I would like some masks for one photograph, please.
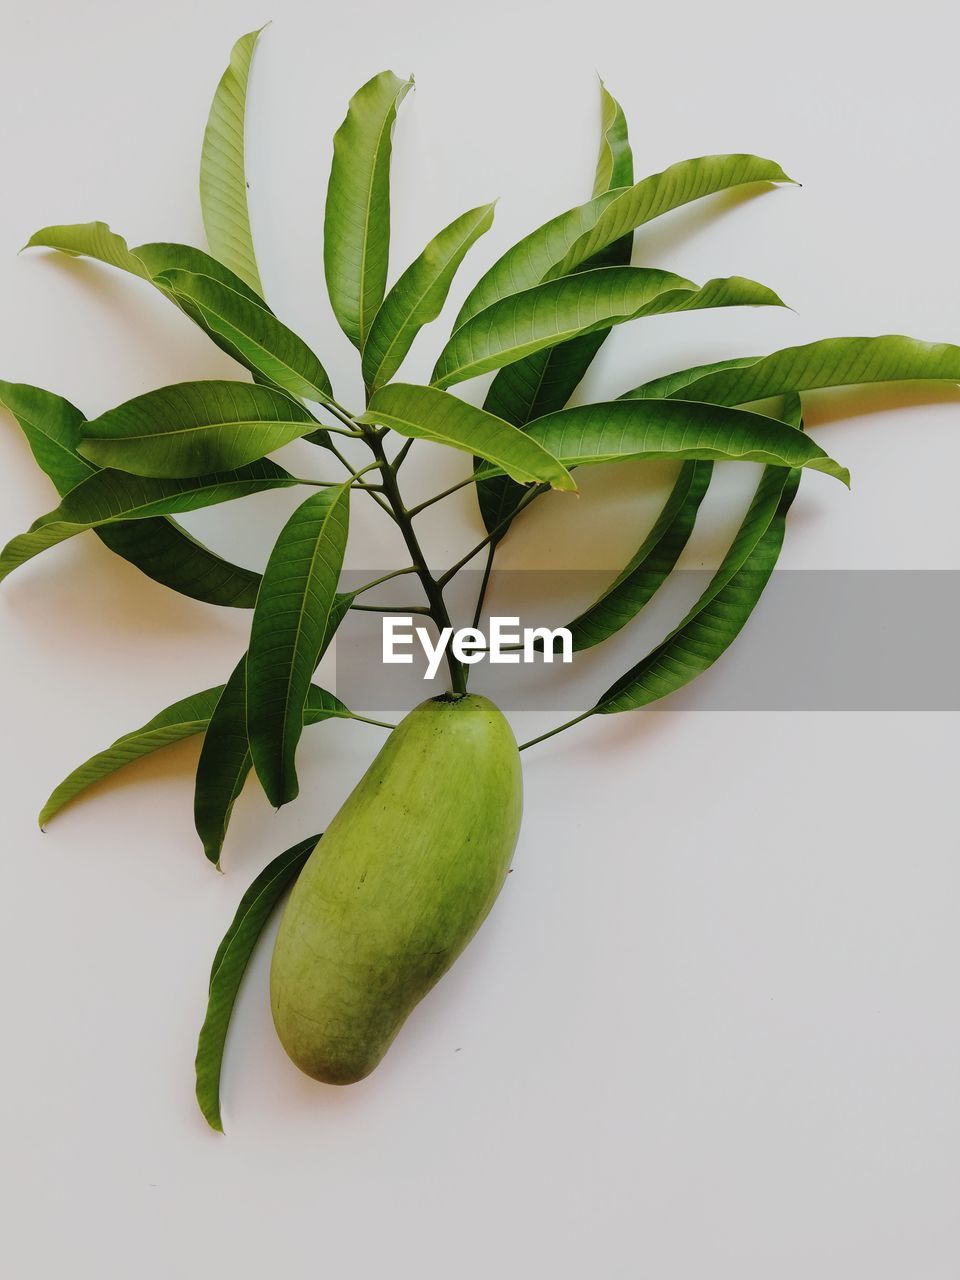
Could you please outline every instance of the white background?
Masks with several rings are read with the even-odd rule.
[[[207,1131],[192,1100],[192,1058],[211,955],[245,886],[267,858],[328,820],[379,744],[378,730],[334,723],[310,732],[302,748],[303,798],[277,817],[251,787],[237,807],[220,878],[203,861],[191,827],[191,747],[177,748],[131,770],[38,833],[32,818],[50,787],[81,759],[184,693],[222,680],[240,653],[248,617],[175,598],[85,536],[30,563],[0,593],[4,864],[3,953],[4,1269],[12,1278],[327,1275],[336,1277],[654,1277],[658,1280],[944,1280],[960,1275],[960,1062],[956,716],[648,713],[594,721],[526,756],[526,819],[512,877],[492,917],[463,960],[417,1011],[372,1079],[344,1091],[313,1084],[287,1063],[269,1023],[266,946],[249,970],[231,1035],[224,1081],[226,1139]],[[323,297],[320,232],[331,136],[355,87],[385,65],[418,78],[403,108],[395,146],[395,270],[459,211],[500,194],[496,227],[474,250],[454,295],[517,236],[590,193],[598,116],[596,70],[626,106],[640,174],[691,155],[742,149],[774,157],[805,185],[683,210],[640,234],[637,258],[698,279],[737,272],[765,281],[797,310],[673,316],[620,329],[608,343],[583,394],[607,396],[672,367],[834,334],[898,332],[960,342],[955,6],[944,3],[672,4],[422,0],[345,5],[34,0],[8,7],[0,56],[0,107],[6,180],[0,210],[0,374],[64,393],[91,415],[157,384],[231,374],[232,365],[143,284],[96,265],[15,252],[40,225],[104,218],[131,240],[201,240],[195,175],[206,108],[234,37],[269,18],[251,88],[247,173],[268,298],[319,351],[344,399],[356,399],[356,365]],[[854,491],[810,474],[795,505],[782,564],[792,568],[959,568],[955,486],[960,450],[956,394],[911,391],[810,401],[814,435],[854,471]],[[504,563],[615,566],[635,547],[669,473],[625,467],[616,478],[588,476],[581,499],[552,498],[507,543]],[[225,553],[257,567],[294,497],[272,495],[192,520]],[[15,426],[0,429],[4,540],[54,503]],[[726,469],[686,563],[709,563],[742,503],[751,469]],[[423,522],[438,567],[475,541],[479,522],[468,498]],[[380,567],[392,557],[383,522],[357,505],[351,565]],[[419,444],[414,490],[425,495],[460,474],[464,461]],[[425,377],[444,331],[441,323],[419,340],[404,374]]]

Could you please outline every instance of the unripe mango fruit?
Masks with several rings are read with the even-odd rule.
[[[457,958],[487,915],[504,882],[518,835],[523,803],[519,750],[509,725],[497,707],[484,697],[446,695],[420,704],[402,720],[328,828],[298,877],[283,915],[272,959],[271,1000],[275,1026],[288,1056],[308,1075],[333,1085],[361,1080],[377,1066],[411,1011]]]

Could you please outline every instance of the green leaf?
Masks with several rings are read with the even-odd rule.
[[[110,549],[156,581],[196,600],[223,606],[253,608],[261,576],[251,570],[227,562],[192,537],[174,521],[163,517],[108,526],[96,530],[97,536]],[[61,496],[98,470],[76,452],[84,416],[65,399],[30,385],[0,382],[0,403],[17,419],[38,464],[53,482]]]
[[[299,790],[295,766],[296,749],[302,732],[304,711],[313,673],[335,629],[337,590],[348,534],[350,489],[347,485],[314,493],[294,512],[281,532],[268,561],[254,612],[247,661],[247,731],[254,765],[267,796],[277,808],[295,798]]]
[[[712,665],[740,633],[763,591],[777,561],[784,536],[786,515],[799,483],[800,472],[768,467],[762,475],[755,498],[725,559],[698,601],[680,624],[660,645],[616,682],[599,699],[593,710],[604,715],[643,707],[684,686]]]
[[[661,215],[700,198],[736,187],[761,183],[789,183],[793,182],[776,163],[753,155],[739,154],[706,156],[681,162],[634,185],[603,209],[592,226],[578,237],[552,269],[553,278],[566,275],[622,236]]]
[[[216,954],[210,978],[206,1016],[199,1035],[196,1059],[196,1097],[202,1113],[210,1126],[218,1132],[223,1132],[219,1093],[222,1063],[228,1028],[243,975],[258,939],[270,915],[289,885],[295,880],[320,838],[314,835],[289,849],[271,861],[256,878],[242,898],[233,921]]]
[[[701,374],[672,393],[677,397],[689,400],[706,400],[720,404],[743,404],[792,391],[899,381],[931,380],[960,381],[960,347],[946,343],[931,344],[897,334],[877,337],[852,337],[828,339],[778,351],[766,357],[726,362],[692,371]]]
[[[207,858],[219,868],[222,849],[234,805],[253,766],[247,734],[246,711],[246,653],[225,685],[206,732],[197,767],[194,803],[195,826]],[[352,718],[351,713],[339,699],[316,685],[310,685],[303,723],[309,726],[331,718]],[[338,625],[349,604],[350,596],[338,597],[335,621]]]
[[[700,505],[709,485],[713,466],[711,462],[695,461],[684,463],[673,489],[656,522],[627,566],[593,604],[569,624],[575,650],[586,649],[604,641],[628,624],[648,602],[670,575],[691,535]]]
[[[212,380],[176,384],[145,393],[84,424],[79,452],[98,465],[152,478],[190,478],[244,466],[315,430],[317,423],[303,406],[271,387],[233,381]]]
[[[520,483],[536,482],[549,484],[558,489],[573,491],[577,486],[567,471],[547,449],[511,425],[444,392],[432,388],[394,382],[376,392],[360,422],[387,425],[405,436],[432,440],[483,458]]]
[[[107,748],[97,753],[75,769],[54,789],[40,812],[39,821],[41,828],[57,813],[84,791],[127,765],[155,751],[204,731],[224,686],[216,686],[175,702],[163,710],[141,727],[123,735]]]
[[[783,305],[778,296],[766,287],[739,277],[712,280],[702,287],[672,273],[652,268],[621,266],[587,271],[543,284],[504,299],[472,318],[453,334],[438,358],[431,384],[442,389],[573,338],[645,316],[683,310],[744,305]]]
[[[468,250],[492,225],[495,205],[490,203],[471,210],[457,218],[436,236],[393,286],[376,315],[363,348],[363,378],[368,389],[374,390],[390,380],[396,373],[421,327],[438,317],[445,302],[453,279]]]
[[[126,520],[139,520],[202,508],[272,489],[300,484],[299,480],[268,460],[261,460],[235,471],[183,480],[149,480],[112,470],[98,471],[69,492],[57,508],[35,521],[28,531],[12,539],[0,554],[0,579],[40,552],[84,531]]]
[[[219,83],[213,99],[203,140],[200,171],[200,196],[205,233],[213,255],[233,271],[259,295],[263,294],[251,233],[245,172],[244,133],[247,87],[254,50],[260,33],[259,29],[244,35],[233,46],[229,64]]]
[[[327,195],[324,229],[324,262],[327,287],[334,313],[345,334],[361,352],[384,296],[388,266],[390,230],[390,168],[393,127],[398,106],[414,82],[410,79],[404,82],[391,72],[382,72],[363,85],[350,100],[346,117],[334,137],[334,152]]]
[[[805,467],[823,472],[849,484],[849,473],[801,432],[773,417],[727,407],[670,400],[623,400],[573,407],[531,423],[528,433],[569,467],[622,460],[664,457],[688,459],[751,461],[791,467]]]
[[[206,328],[222,338],[237,352],[246,366],[260,373],[273,385],[293,396],[326,403],[332,395],[330,380],[318,358],[302,340],[262,306],[207,276],[179,270],[166,270],[157,279],[172,290],[177,302],[196,307]]]
[[[593,195],[597,196],[613,189],[627,187],[633,184],[633,158],[628,136],[627,122],[621,107],[600,79],[602,121],[600,146],[596,170]]]
[[[521,428],[536,418],[563,408],[579,384],[609,333],[607,328],[536,353],[500,369],[493,380],[483,404],[485,410]],[[595,197],[611,189],[630,185],[633,181],[633,161],[623,111],[601,82],[601,136],[594,191]],[[477,482],[477,499],[487,533],[497,530],[496,541],[502,539],[509,527],[509,518],[523,497],[523,489],[504,475]],[[612,265],[630,265],[634,237],[629,233],[584,265],[590,268]]]
[[[500,299],[571,272],[629,232],[659,216],[692,201],[739,186],[759,183],[787,183],[792,181],[775,162],[748,155],[720,155],[687,160],[644,179],[627,189],[610,191],[549,221],[513,246],[485,273],[463,304],[454,329]]]

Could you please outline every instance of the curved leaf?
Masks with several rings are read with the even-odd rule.
[[[55,788],[45,803],[39,815],[40,827],[88,788],[129,764],[165,747],[204,731],[223,690],[223,686],[216,686],[173,703],[139,728],[122,735],[107,748],[97,753],[75,769]]]
[[[627,122],[621,106],[609,92],[601,78],[600,82],[601,102],[601,139],[595,177],[593,195],[597,196],[610,190],[631,186],[634,180],[632,151],[629,143]]]
[[[192,598],[222,606],[253,608],[261,575],[223,559],[195,539],[172,520],[163,517],[135,522],[120,523],[95,530],[103,544],[154,580]],[[16,418],[41,469],[50,477],[61,497],[97,469],[76,452],[84,416],[65,399],[30,385],[0,382],[0,403]]]
[[[200,170],[200,198],[205,232],[213,255],[233,271],[259,295],[263,293],[250,229],[244,150],[244,130],[247,87],[254,50],[260,33],[259,29],[244,35],[233,46],[229,64],[217,87],[211,107],[203,141]]]
[[[194,800],[194,822],[207,858],[219,868],[223,845],[234,805],[252,768],[246,724],[246,654],[225,684],[207,727],[197,766]],[[310,685],[302,723],[312,725],[330,718],[351,718],[351,713],[339,699],[316,685]]]
[[[257,877],[243,896],[230,927],[216,953],[210,978],[206,1016],[199,1035],[196,1058],[196,1096],[201,1111],[210,1126],[218,1132],[223,1131],[219,1094],[223,1055],[229,1024],[242,978],[256,943],[267,920],[287,888],[295,879],[321,837],[312,836],[289,849],[271,861]]]
[[[305,706],[313,674],[336,626],[337,587],[348,535],[350,489],[348,485],[317,492],[296,509],[281,532],[268,561],[254,613],[247,659],[246,704],[247,732],[254,765],[268,798],[277,807],[295,798],[299,790],[295,766],[296,749],[302,732]]]
[[[454,333],[441,353],[433,372],[432,385],[442,389],[573,338],[645,316],[683,310],[744,305],[783,305],[778,296],[766,287],[740,277],[712,280],[700,288],[686,279],[658,269],[624,266],[600,268],[555,280],[502,300],[475,316]]]
[[[573,491],[576,487],[572,477],[549,451],[513,426],[440,390],[394,382],[376,392],[360,422],[386,425],[406,436],[431,440],[471,453],[488,461],[516,481],[548,483],[554,488]]]
[[[273,385],[293,396],[326,403],[332,395],[330,380],[320,361],[305,343],[270,312],[241,294],[207,276],[186,271],[167,269],[157,279],[171,289],[177,301],[195,307],[202,318],[205,328],[227,341],[248,367],[257,371]]]
[[[747,155],[717,155],[683,161],[659,173],[643,179],[630,188],[610,191],[549,221],[513,246],[488,270],[468,296],[455,323],[455,328],[502,298],[571,272],[625,235],[654,218],[697,199],[742,185],[792,182],[779,165],[759,157]]]
[[[710,584],[679,626],[654,650],[616,682],[600,698],[592,711],[605,715],[643,707],[683,687],[717,660],[741,631],[763,591],[777,561],[783,541],[786,515],[799,483],[800,472],[768,467],[763,475],[754,500],[729,551]]]
[[[779,165],[767,159],[747,154],[705,156],[680,162],[659,173],[643,179],[606,206],[589,229],[584,231],[552,269],[551,276],[556,277],[568,274],[619,238],[661,215],[700,198],[736,187],[761,183],[793,183]]]
[[[700,505],[709,485],[713,466],[712,462],[694,461],[683,464],[675,485],[655,524],[628,565],[600,597],[569,624],[574,650],[586,649],[602,642],[621,629],[635,617],[670,575],[691,535]]]
[[[452,222],[433,239],[423,252],[400,277],[388,293],[373,322],[363,349],[363,376],[365,384],[371,391],[390,381],[399,368],[420,328],[438,316],[445,302],[453,279],[468,250],[492,225],[495,205],[490,203],[469,211]]]
[[[345,334],[361,351],[384,296],[388,267],[390,228],[390,199],[389,182],[393,127],[398,106],[414,82],[410,79],[404,82],[391,72],[382,72],[363,85],[351,99],[345,119],[334,137],[334,152],[327,195],[324,228],[324,262],[327,287],[334,313]]]
[[[765,357],[724,362],[687,371],[699,376],[672,391],[673,396],[687,400],[706,400],[720,404],[743,404],[788,392],[898,381],[933,380],[960,382],[960,346],[928,343],[897,334],[877,337],[840,337],[783,349]]]
[[[211,380],[176,384],[145,393],[84,424],[79,453],[99,465],[150,478],[184,479],[244,466],[315,430],[317,423],[303,406],[271,387],[233,381]]]
[[[97,471],[67,494],[57,508],[35,521],[28,531],[12,539],[0,554],[0,581],[17,567],[42,551],[87,530],[122,522],[199,509],[267,490],[301,484],[299,480],[268,460],[264,459],[234,471],[186,480],[149,480],[112,470]]]
[[[819,470],[849,484],[849,473],[803,433],[777,419],[740,409],[674,400],[623,400],[574,407],[531,423],[528,433],[568,466],[605,463],[619,460],[664,457],[691,459],[748,461]]]

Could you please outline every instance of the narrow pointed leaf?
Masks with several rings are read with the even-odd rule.
[[[554,488],[572,491],[577,487],[566,469],[545,447],[511,425],[444,392],[432,388],[394,382],[375,393],[361,422],[386,425],[406,436],[431,440],[471,453],[486,460],[520,483],[536,482],[549,484]]]
[[[221,337],[240,353],[244,363],[261,374],[274,386],[294,396],[322,402],[328,401],[332,393],[330,380],[320,361],[305,343],[270,312],[237,292],[207,276],[179,270],[166,270],[157,278],[172,290],[178,302],[191,305],[199,311],[206,328]]]
[[[456,272],[470,247],[491,227],[495,206],[491,203],[469,211],[452,222],[432,240],[423,252],[400,277],[387,295],[371,326],[363,351],[363,377],[366,385],[371,391],[390,381],[399,368],[419,330],[439,315]]]
[[[320,836],[312,836],[289,849],[270,862],[256,878],[242,898],[233,921],[216,954],[210,980],[206,1016],[199,1035],[196,1058],[196,1096],[201,1111],[210,1126],[218,1132],[223,1131],[220,1103],[220,1084],[223,1056],[229,1024],[244,972],[264,926],[289,885],[294,881],[318,842]]]
[[[149,480],[112,470],[98,471],[69,492],[57,508],[37,520],[27,532],[12,539],[0,554],[0,581],[17,567],[42,551],[87,530],[128,520],[139,520],[198,509],[276,488],[293,486],[302,482],[268,460],[262,460],[234,471],[186,480]]]
[[[602,642],[628,624],[649,601],[670,575],[691,535],[700,505],[709,485],[713,466],[711,462],[696,461],[684,463],[675,485],[655,524],[626,568],[597,600],[569,624],[575,650],[586,649]]]
[[[243,35],[233,46],[229,64],[216,89],[203,140],[200,171],[200,196],[205,232],[213,255],[234,272],[260,296],[263,292],[254,249],[249,216],[244,147],[246,96],[251,64],[260,30]]]
[[[701,288],[686,279],[658,269],[624,266],[587,271],[543,284],[498,302],[470,320],[454,333],[439,357],[431,383],[441,389],[515,361],[556,344],[641,317],[675,311],[743,305],[783,305],[777,295],[764,286],[739,277],[711,280]]]
[[[627,122],[621,106],[609,92],[601,79],[600,83],[602,120],[601,127],[601,139],[595,177],[593,195],[597,196],[613,189],[627,187],[633,184],[633,158],[628,136]]]
[[[156,518],[109,525],[95,531],[107,547],[152,579],[194,599],[222,606],[253,608],[261,575],[225,560],[193,538],[170,518]],[[0,403],[16,418],[41,469],[50,477],[61,497],[98,469],[75,452],[84,418],[81,412],[64,399],[34,386],[0,382]]]
[[[549,221],[509,249],[483,276],[463,304],[454,329],[500,299],[574,271],[628,233],[659,216],[692,201],[739,186],[760,183],[788,183],[792,181],[775,162],[748,155],[719,155],[687,160],[640,181],[629,188],[610,191]]]
[[[247,731],[246,702],[246,654],[225,685],[207,728],[197,767],[194,798],[194,822],[207,859],[218,866],[233,807],[253,766]],[[339,699],[316,685],[310,685],[303,717],[304,725],[312,725],[330,718],[351,718],[351,713]],[[337,599],[332,629],[333,632],[349,606],[350,596],[342,596]]]
[[[315,430],[317,423],[305,408],[285,394],[265,386],[232,381],[212,380],[171,385],[134,398],[84,424],[79,452],[96,464],[151,478],[190,478],[244,466]]]
[[[672,392],[675,397],[690,400],[705,400],[720,404],[742,404],[793,391],[900,381],[937,380],[960,382],[960,346],[928,343],[900,335],[885,335],[878,337],[852,337],[828,339],[778,351],[766,357],[728,362],[692,371],[701,375]]]
[[[298,793],[295,760],[311,678],[336,626],[337,587],[348,534],[350,488],[346,486],[315,493],[295,511],[282,530],[268,562],[254,614],[247,660],[246,717],[251,753],[257,773],[270,801],[277,807],[295,798]]]
[[[593,710],[604,715],[646,706],[684,686],[712,665],[740,633],[761,595],[776,564],[783,541],[786,515],[799,483],[800,472],[768,467],[763,474],[753,503],[725,559],[697,603],[671,635],[603,694]]]
[[[567,466],[590,465],[620,460],[664,457],[688,459],[748,461],[818,470],[849,484],[849,473],[804,434],[778,419],[740,409],[674,400],[622,400],[591,405],[576,406],[531,423],[528,436],[540,442]]]
[[[384,296],[388,266],[390,230],[390,167],[393,127],[398,106],[414,82],[401,80],[391,72],[384,72],[372,78],[351,98],[346,117],[334,137],[334,152],[327,195],[324,228],[324,262],[327,287],[334,313],[345,334],[361,351]]]
[[[75,769],[55,788],[41,810],[39,821],[41,828],[50,819],[84,791],[129,764],[165,747],[204,731],[224,686],[216,686],[171,704],[142,726],[121,736],[107,748],[97,753]]]

